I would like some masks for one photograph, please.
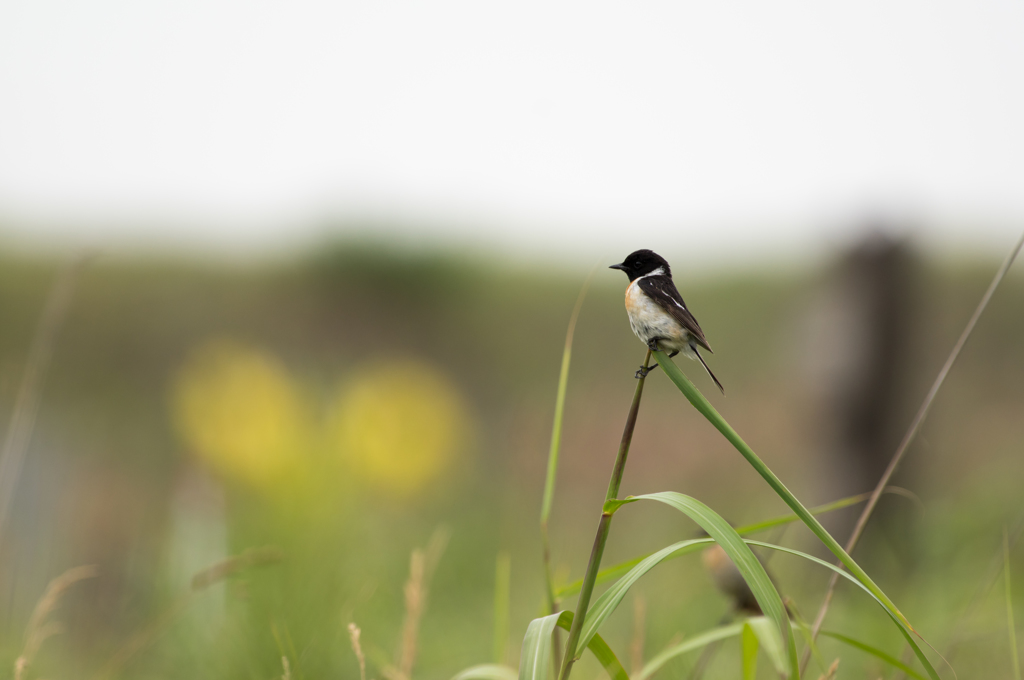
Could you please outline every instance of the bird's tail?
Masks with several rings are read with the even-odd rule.
[[[699,352],[696,346],[691,344],[692,350],[711,378],[724,396],[725,391],[723,386],[708,366]]]

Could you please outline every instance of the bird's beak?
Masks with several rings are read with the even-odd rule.
[[[626,269],[625,265],[620,263],[621,264],[615,264],[610,266],[609,268],[612,269],[616,269],[620,270],[625,271]]]

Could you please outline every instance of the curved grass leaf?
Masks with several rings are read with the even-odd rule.
[[[881,650],[868,644],[841,634],[836,632],[826,631],[821,631],[820,635],[832,638],[865,652],[898,669],[904,673],[918,680],[926,680],[925,677],[909,666],[901,661]]]
[[[745,623],[734,623],[715,628],[677,644],[671,646],[657,655],[646,664],[632,680],[646,680],[659,670],[669,661],[677,657],[702,648],[712,643],[739,635]]]
[[[654,353],[665,373],[690,402],[737,450],[824,544],[838,557],[840,561],[859,582],[870,591],[889,613],[901,623],[901,629],[906,629],[920,636],[907,619],[892,601],[824,528],[821,524],[755,453],[668,357],[664,352],[658,351]]]
[[[518,680],[548,680],[551,667],[552,634],[556,626],[566,630],[570,629],[574,612],[564,611],[531,621],[524,637],[518,676]],[[612,680],[629,680],[628,675],[616,656],[600,636],[594,635],[586,646],[600,663]]]
[[[732,526],[705,504],[691,497],[675,492],[662,492],[633,497],[629,500],[652,500],[666,504],[688,516],[709,534],[723,549],[738,569],[750,588],[762,610],[774,623],[786,644],[789,659],[788,670],[794,677],[799,678],[799,672],[795,638],[791,633],[788,614],[775,587],[761,563]],[[596,609],[603,599],[615,590],[617,583],[596,602],[592,610]],[[591,627],[590,613],[585,624],[585,631]],[[595,632],[600,622],[594,621]]]
[[[552,634],[560,618],[564,612],[535,619],[531,621],[524,636],[519,667],[518,680],[548,680],[551,665],[552,641]]]
[[[801,518],[792,513],[736,528],[737,533],[744,536],[797,521]],[[598,584],[613,580],[626,573],[649,555],[643,555],[607,568],[599,572],[596,580]],[[865,500],[870,497],[870,493],[864,493],[841,499],[809,509],[810,514],[818,515],[849,507]],[[562,599],[578,593],[582,585],[582,578],[559,588],[556,592],[557,598]],[[683,555],[690,550],[674,554],[673,558]],[[694,550],[700,549],[695,546]]]
[[[580,637],[580,647],[586,645],[589,640],[596,635],[600,627],[613,613],[632,586],[644,575],[654,567],[669,557],[678,552],[695,545],[700,546],[711,543],[712,539],[705,538],[683,541],[669,546],[651,555],[642,561],[600,596],[589,609]]]
[[[940,680],[938,673],[914,639],[913,629],[906,625],[903,620],[894,615],[880,598],[865,584],[841,568],[833,564],[797,550],[759,541],[744,539],[747,544],[770,549],[794,555],[823,566],[835,572],[869,594],[883,609],[896,625],[923,665],[931,680]]]
[[[482,664],[465,669],[454,676],[451,680],[516,680],[517,676],[516,670],[508,666],[497,664]]]

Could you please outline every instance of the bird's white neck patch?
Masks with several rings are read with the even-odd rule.
[[[664,275],[665,271],[664,267],[659,267],[654,270],[638,278],[644,278],[652,276],[657,276]]]

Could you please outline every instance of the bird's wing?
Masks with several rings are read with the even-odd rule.
[[[690,333],[696,343],[702,347],[713,353],[697,321],[687,308],[681,296],[670,277],[666,276],[647,276],[639,279],[638,284],[643,292],[652,299]]]

